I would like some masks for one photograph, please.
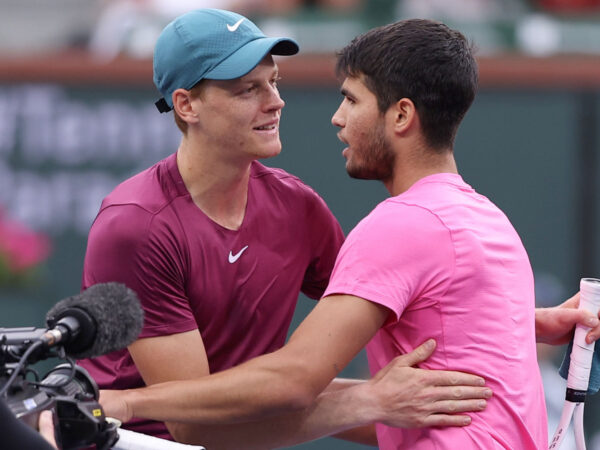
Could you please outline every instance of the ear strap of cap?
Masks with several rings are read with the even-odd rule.
[[[159,100],[155,102],[155,105],[160,113],[164,113],[168,112],[173,109],[169,106],[164,98],[160,98]]]

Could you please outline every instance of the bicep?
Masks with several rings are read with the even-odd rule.
[[[138,370],[147,385],[168,381],[194,378],[209,375],[209,365],[202,338],[197,328],[186,332],[164,336],[139,339],[129,346],[129,351]]]
[[[300,376],[312,384],[313,392],[320,393],[327,385],[356,355],[369,341],[384,323],[389,314],[389,309],[373,302],[349,295],[332,295],[322,299],[292,335],[287,345],[280,351],[284,357],[302,363],[303,370]]]
[[[186,332],[163,336],[139,339],[128,347],[131,356],[146,385],[151,385],[163,382],[169,381],[190,379],[209,375],[209,365],[202,338],[197,328]],[[195,437],[200,430],[196,430],[193,424],[167,423],[166,426],[171,434],[177,441],[181,441],[183,436],[190,438]]]

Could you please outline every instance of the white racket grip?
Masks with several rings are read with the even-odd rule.
[[[589,344],[585,343],[585,336],[591,328],[578,324],[576,327],[571,355],[567,384],[568,388],[581,391],[586,391],[588,387],[589,377],[594,351],[595,343]],[[580,300],[579,309],[585,309],[592,313],[597,315],[600,308],[600,279],[592,278],[583,278],[580,282]]]

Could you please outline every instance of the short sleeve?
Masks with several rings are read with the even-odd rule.
[[[155,216],[134,205],[117,205],[102,209],[95,221],[90,231],[85,259],[82,285],[84,289],[94,284],[112,281],[123,283],[136,292],[144,310],[144,327],[139,337],[151,337],[188,331],[197,328],[185,291],[184,252],[171,232]]]
[[[438,296],[446,290],[455,268],[455,256],[450,231],[434,213],[419,206],[388,201],[381,204],[350,233],[338,256],[329,286],[324,295],[341,294],[350,294],[383,305],[393,311],[398,320],[408,305],[424,297]]]

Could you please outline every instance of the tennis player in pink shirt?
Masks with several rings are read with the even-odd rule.
[[[401,429],[378,424],[377,431],[380,448],[441,449],[461,448],[466,449],[534,449],[546,447],[547,425],[543,392],[535,352],[533,277],[526,253],[517,234],[503,213],[487,199],[478,194],[455,173],[437,173],[422,178],[400,195],[384,201],[350,233],[339,255],[326,295],[349,294],[385,307],[391,312],[384,325],[368,345],[367,350],[371,370],[374,375],[398,355],[411,351],[415,345],[433,336],[437,343],[437,350],[421,367],[436,369],[471,371],[484,377],[494,392],[485,411],[475,414],[469,427],[455,429],[443,428]],[[352,93],[358,87],[349,83]]]
[[[437,341],[437,351],[421,366],[432,369],[466,370],[483,376],[495,394],[484,411],[472,415],[473,421],[468,428],[399,429],[378,423],[377,438],[381,449],[547,449],[547,423],[543,390],[536,358],[535,335],[535,306],[533,275],[528,256],[516,231],[503,212],[460,178],[453,155],[453,141],[459,124],[475,96],[478,69],[465,37],[441,24],[422,20],[410,20],[379,28],[359,37],[342,51],[337,68],[345,78],[342,89],[345,99],[333,118],[341,140],[350,145],[344,150],[347,170],[353,177],[382,180],[392,197],[383,202],[350,233],[339,254],[325,298],[336,295],[353,296],[383,307],[388,316],[367,347],[371,371],[374,375],[388,363],[432,336]]]

